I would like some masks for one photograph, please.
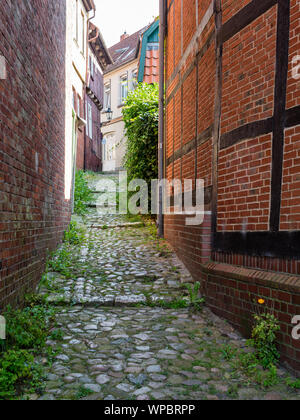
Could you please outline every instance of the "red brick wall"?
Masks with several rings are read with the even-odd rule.
[[[234,0],[221,0],[223,15],[222,19],[224,24],[226,22],[231,18],[238,12],[239,12],[241,8],[247,5],[247,4],[251,2],[251,0],[238,0],[240,1]]]
[[[269,226],[270,193],[272,135],[268,134],[266,135],[240,143],[221,151],[219,155],[219,173],[218,194],[219,198],[218,203],[218,229],[222,231],[267,231]]]
[[[285,275],[270,273],[242,268],[234,267],[218,263],[208,263],[203,266],[201,274],[202,280],[202,292],[206,295],[207,303],[218,315],[226,318],[246,336],[250,337],[250,333],[253,323],[252,313],[261,313],[268,311],[274,314],[280,323],[280,332],[278,335],[279,349],[282,355],[281,361],[287,363],[288,367],[297,372],[300,372],[300,340],[294,340],[292,337],[292,320],[294,316],[300,314],[300,290],[297,286],[298,278]],[[265,300],[265,304],[262,308],[257,301],[262,298]]]
[[[293,57],[300,54],[300,5],[298,0],[291,0],[290,18],[291,18],[290,32],[289,59],[289,70],[288,74],[287,95],[287,108],[291,108],[295,106],[299,105],[300,98],[299,79],[295,80],[292,76],[292,63]]]
[[[2,0],[0,4],[0,54],[5,57],[7,64],[7,80],[0,80],[0,252],[0,309],[9,302],[16,302],[21,299],[23,292],[33,287],[40,280],[47,252],[54,249],[61,238],[70,218],[69,203],[64,200],[64,138],[65,126],[64,122],[65,104],[64,58],[65,48],[65,0],[33,0],[29,2]]]
[[[211,225],[210,214],[207,213],[204,220],[204,223],[200,226],[187,227],[185,224],[185,217],[181,215],[173,215],[165,216],[165,232],[168,239],[179,254],[182,260],[193,274],[195,278],[200,277],[202,272],[202,264],[206,263],[210,257],[211,251],[211,243],[210,239],[211,231]]]
[[[276,5],[225,43],[223,51],[223,76],[221,130],[221,134],[231,131],[240,126],[251,122],[270,117],[273,115],[275,70],[276,42],[276,16],[277,12]]]
[[[209,305],[240,327],[250,318],[250,311],[244,313],[242,308],[250,304],[249,296],[239,297],[247,281],[247,291],[260,273],[266,276],[263,297],[273,296],[274,286],[264,270],[285,274],[277,274],[278,288],[282,290],[289,281],[289,275],[300,274],[300,192],[300,112],[300,83],[292,78],[292,58],[300,52],[300,3],[296,0],[287,1],[279,0],[232,0],[196,1],[168,0],[166,50],[166,143],[165,158],[167,179],[204,179],[206,190],[206,217],[204,226],[185,226],[184,216],[165,216],[165,235],[197,280],[202,279]],[[290,278],[295,288],[288,290],[289,308],[278,298],[275,306],[282,305],[278,314],[282,322],[281,349],[284,356],[296,370],[300,368],[295,361],[299,356],[299,344],[290,341],[290,316],[299,313],[300,277]],[[244,267],[243,279],[231,283],[230,289],[226,289],[226,282],[233,278],[237,266]],[[226,268],[226,275],[215,275],[219,264]],[[205,269],[209,261],[214,261],[207,276]],[[285,102],[285,81],[287,77],[286,100]],[[215,295],[216,286],[221,290]],[[290,28],[287,20],[290,13]]]
[[[300,230],[300,220],[299,216],[300,212],[300,125],[286,130],[285,135],[283,174],[283,184],[281,210],[281,230]]]

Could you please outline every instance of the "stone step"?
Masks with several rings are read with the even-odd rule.
[[[90,228],[95,229],[104,229],[102,230],[110,229],[121,228],[125,228],[136,227],[134,228],[141,227],[145,227],[145,224],[142,222],[133,222],[131,223],[123,223],[111,225],[91,225]]]

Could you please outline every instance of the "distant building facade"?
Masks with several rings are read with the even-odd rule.
[[[66,53],[68,73],[66,71],[66,103],[71,112],[67,112],[67,124],[68,128],[66,136],[68,155],[73,156],[66,161],[66,176],[74,192],[74,181],[76,169],[101,171],[102,167],[101,124],[101,112],[103,108],[103,72],[108,65],[113,63],[100,31],[91,21],[95,16],[96,8],[93,0],[70,0],[67,4],[67,43],[68,47]]]
[[[102,170],[102,144],[101,121],[101,111],[103,110],[104,88],[104,82],[103,71],[112,63],[112,59],[106,47],[100,31],[97,27],[90,22],[89,27],[88,58],[88,68],[86,84],[85,103],[86,126],[85,131],[84,156],[84,169],[98,172]]]
[[[122,116],[122,108],[130,90],[134,90],[137,84],[137,75],[141,40],[141,36],[145,29],[143,29],[130,36],[126,34],[122,35],[120,42],[109,49],[109,52],[113,60],[113,64],[108,67],[104,74],[104,111],[108,110],[112,110],[112,119],[110,120],[105,116],[103,120],[103,126],[102,130],[103,136],[102,146],[103,162],[103,171],[106,172],[116,171],[123,167],[123,161],[126,149],[126,140],[124,130],[124,124]]]
[[[65,101],[66,105],[65,116],[65,177],[66,189],[72,201],[74,192],[75,174],[76,168],[84,170],[85,124],[86,126],[84,101],[85,97],[85,85],[87,77],[88,53],[88,23],[91,18],[95,16],[95,5],[93,0],[67,0],[66,7],[67,20],[66,24],[67,28],[66,35],[66,66]]]
[[[113,64],[108,67],[104,75],[104,111],[110,110],[112,119],[105,117],[102,130],[103,134],[102,146],[103,166],[102,168],[104,172],[117,171],[123,167],[123,162],[126,151],[126,139],[122,114],[122,108],[127,97],[129,91],[134,90],[139,82],[153,83],[157,83],[159,79],[159,22],[157,19],[154,23],[144,28],[130,36],[125,33],[121,36],[120,42],[109,49],[109,52],[113,60]]]

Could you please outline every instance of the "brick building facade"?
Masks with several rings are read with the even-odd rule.
[[[86,121],[84,151],[84,169],[98,172],[102,171],[102,144],[101,121],[101,115],[104,105],[104,78],[103,73],[107,66],[112,64],[112,60],[99,29],[91,22],[89,23],[88,60],[88,70],[87,74],[85,99],[86,107],[85,116],[86,114]]]
[[[184,216],[165,216],[165,235],[189,268],[196,280],[200,279],[209,306],[218,314],[225,317],[247,335],[250,331],[251,317],[259,297],[264,298],[269,309],[273,308],[281,324],[279,339],[283,359],[294,369],[300,371],[300,341],[292,339],[292,318],[300,313],[300,172],[300,80],[293,77],[292,58],[300,52],[300,2],[295,0],[167,0],[166,79],[165,169],[167,179],[205,179],[205,221],[200,227],[185,226]]]
[[[65,55],[66,7],[65,0],[34,0],[30,1],[2,0],[0,4],[0,55],[5,56],[7,78],[0,81],[0,267],[0,310],[7,302],[18,302],[24,292],[32,288],[40,280],[47,252],[56,248],[69,221],[70,213],[69,201],[65,199],[65,72]]]

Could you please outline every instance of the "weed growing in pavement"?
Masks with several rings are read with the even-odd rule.
[[[22,309],[14,309],[8,306],[3,314],[6,320],[6,340],[0,352],[0,400],[10,400],[21,399],[24,394],[35,392],[39,394],[43,393],[43,368],[36,358],[43,355],[50,361],[53,356],[53,352],[51,348],[46,346],[46,341],[55,323],[55,310],[43,301],[41,297],[28,296],[25,300],[25,307]]]
[[[86,231],[83,227],[79,227],[77,223],[78,222],[72,221],[67,229],[64,234],[64,242],[71,245],[78,245],[82,244],[85,240]]]
[[[221,348],[221,352],[225,360],[228,361],[232,360],[236,355],[237,353],[237,349],[232,348],[230,345],[226,345]]]
[[[84,171],[81,171],[81,170],[76,172],[75,182],[74,203],[74,212],[78,215],[85,215],[87,212],[88,207],[87,206],[92,200],[92,192],[88,185]]]
[[[193,286],[189,284],[186,284],[185,286],[188,291],[189,295],[189,301],[191,309],[195,311],[201,311],[205,302],[205,300],[204,298],[200,298],[199,294],[201,285],[200,286],[200,282],[196,282]]]
[[[74,400],[79,400],[88,396],[94,393],[92,390],[85,388],[82,384],[78,390],[74,397]]]
[[[255,323],[252,332],[252,338],[250,342],[256,350],[256,354],[258,359],[261,363],[264,368],[268,368],[272,367],[278,363],[280,356],[276,344],[276,334],[280,329],[279,323],[275,316],[271,314],[265,313],[263,315],[254,315]]]
[[[296,380],[291,378],[287,378],[286,381],[286,385],[293,389],[298,390],[300,389],[300,379]]]
[[[71,251],[64,247],[62,247],[52,254],[52,258],[48,260],[47,264],[47,268],[46,271],[53,271],[59,273],[60,273],[68,279],[72,278],[71,267],[72,267],[71,260]]]

